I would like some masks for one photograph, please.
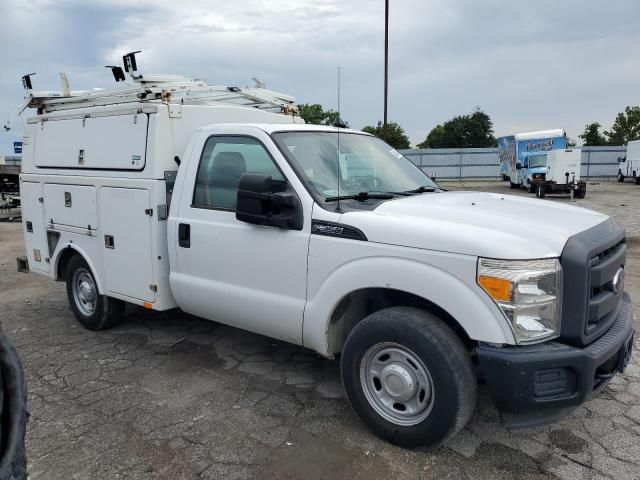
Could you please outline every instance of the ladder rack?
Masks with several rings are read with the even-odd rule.
[[[27,108],[36,108],[40,114],[60,111],[99,106],[133,103],[147,103],[209,105],[220,102],[290,115],[297,115],[294,97],[263,88],[243,88],[220,85],[208,85],[206,80],[173,75],[144,75],[139,74],[131,77],[135,84],[111,89],[101,89],[82,91],[69,91],[68,88],[61,91],[35,91],[28,88],[26,97],[14,116],[19,116]],[[11,128],[11,121],[4,126],[7,131]]]

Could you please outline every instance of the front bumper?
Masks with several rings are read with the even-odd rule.
[[[605,334],[584,348],[578,348],[553,341],[531,346],[518,346],[496,347],[482,344],[476,348],[482,374],[486,380],[494,402],[500,413],[504,424],[508,427],[531,427],[552,422],[564,416],[597,393],[619,372],[623,372],[631,357],[634,331],[631,298],[624,292],[619,305],[616,320]]]

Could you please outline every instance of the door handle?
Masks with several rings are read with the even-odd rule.
[[[178,234],[179,246],[185,248],[190,248],[190,225],[188,224],[180,223],[179,225]]]

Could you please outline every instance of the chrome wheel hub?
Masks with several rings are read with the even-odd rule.
[[[81,268],[74,272],[72,287],[74,300],[79,310],[86,316],[90,316],[95,312],[97,297],[97,289],[93,278],[89,272],[85,269]]]
[[[405,347],[394,343],[387,342],[374,345],[366,351],[361,362],[360,371],[361,385],[366,398],[373,409],[386,420],[398,425],[407,426],[418,424],[428,417],[433,407],[434,395],[433,382],[429,371],[420,358],[413,352]]]

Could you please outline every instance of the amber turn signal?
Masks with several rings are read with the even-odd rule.
[[[511,300],[511,281],[506,279],[483,275],[478,276],[478,284],[496,301],[500,301],[507,302]]]

